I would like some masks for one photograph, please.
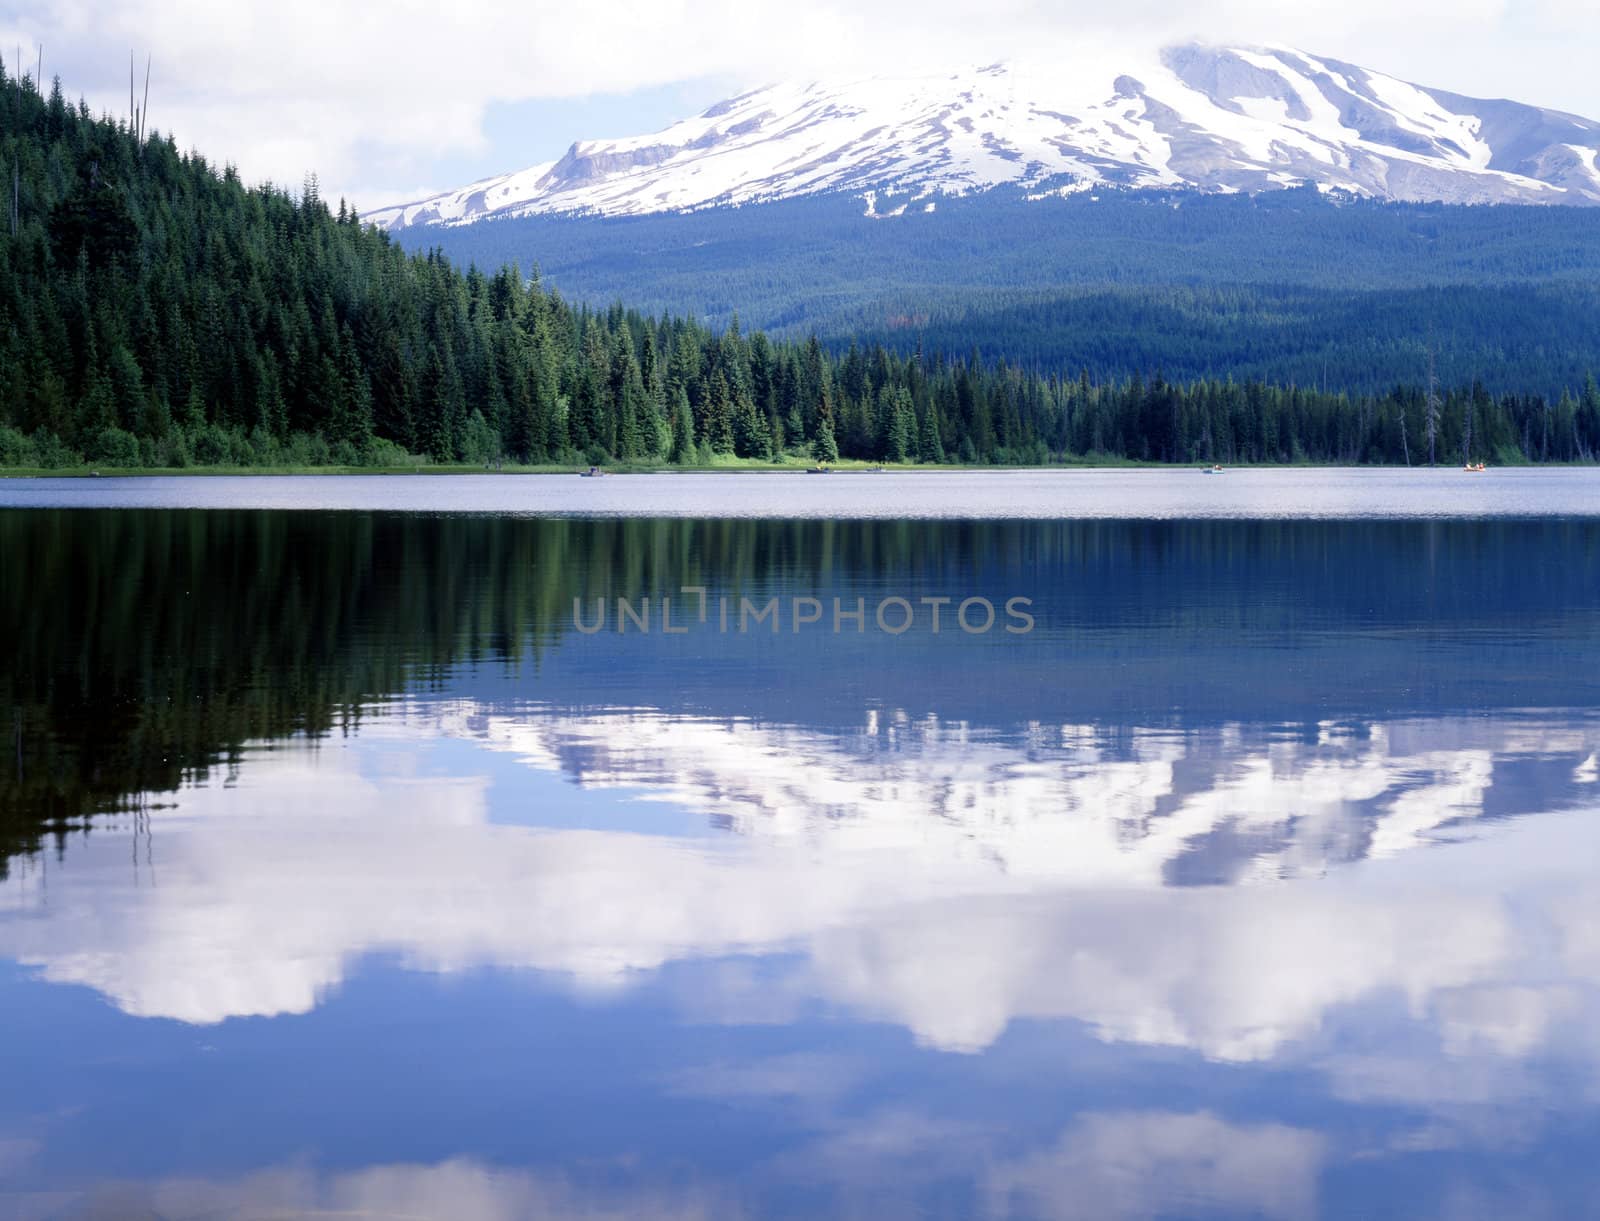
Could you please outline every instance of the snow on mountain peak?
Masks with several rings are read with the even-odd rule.
[[[832,191],[908,194],[918,199],[1009,184],[1059,191],[1106,185],[1257,191],[1305,184],[1382,198],[1470,203],[1600,204],[1600,123],[1515,102],[1481,100],[1425,88],[1348,64],[1281,47],[1219,47],[1191,44],[1132,59],[1087,53],[1065,60],[1000,62],[962,72],[778,84],[743,93],[652,135],[574,143],[562,158],[423,200],[376,210],[367,218],[384,226],[470,223],[486,217],[544,213],[639,214],[745,203]]]

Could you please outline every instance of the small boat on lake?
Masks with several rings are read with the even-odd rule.
[[[1467,463],[1463,469],[1464,473],[1481,473],[1486,471],[1486,464],[1482,462],[1475,463]]]
[[[605,473],[601,468],[592,466],[586,471],[580,472],[580,477],[603,477]]]
[[[1202,473],[1208,474],[1220,474],[1225,473],[1223,468],[1219,465],[1212,465],[1211,467],[1202,467]]]
[[[806,474],[826,474],[833,473],[831,468],[823,466],[807,468]]]

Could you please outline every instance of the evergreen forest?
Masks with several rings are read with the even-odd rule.
[[[1574,367],[1569,385],[1504,384],[1498,364],[1434,387],[1424,369],[1381,390],[1351,390],[1334,371],[1316,381],[1275,381],[1223,367],[1183,376],[1101,357],[1065,366],[1018,308],[1019,347],[963,341],[959,325],[933,329],[937,342],[901,334],[847,339],[748,330],[733,310],[725,320],[569,299],[531,266],[457,264],[436,248],[413,250],[322,196],[313,177],[297,189],[244,183],[237,173],[124,120],[100,116],[0,71],[0,158],[12,186],[0,270],[0,465],[14,467],[352,466],[770,462],[1050,463],[1072,461],[1421,463],[1591,461],[1600,451],[1600,390]]]

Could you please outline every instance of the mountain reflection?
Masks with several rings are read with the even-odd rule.
[[[560,771],[585,787],[624,787],[704,813],[717,824],[757,836],[827,836],[830,841],[950,859],[972,855],[1008,875],[1108,885],[1245,881],[1320,874],[1337,862],[1392,855],[1483,817],[1549,810],[1600,797],[1594,778],[1600,723],[1582,714],[1545,718],[1527,714],[1497,722],[1455,719],[1321,724],[1312,728],[1229,725],[1193,729],[1030,724],[1014,737],[897,712],[868,714],[860,732],[843,733],[741,720],[680,716],[640,709],[580,714],[525,709],[507,715],[447,704],[415,709],[439,736],[476,736],[534,766]]]
[[[1516,1054],[1536,1044],[1600,983],[1587,865],[1600,829],[1588,816],[1600,727],[1568,718],[1449,719],[1325,728],[1311,741],[1237,725],[1199,733],[1129,731],[1113,745],[1088,726],[1034,726],[1013,738],[894,717],[872,719],[854,736],[635,711],[587,715],[426,701],[369,716],[358,735],[245,750],[236,764],[183,787],[150,816],[152,845],[101,832],[71,844],[61,865],[31,864],[1,890],[0,951],[54,981],[92,986],[129,1014],[193,1022],[310,1011],[365,955],[388,954],[423,972],[458,973],[486,966],[556,973],[584,992],[613,995],[672,963],[698,963],[708,983],[693,1002],[700,1018],[739,1024],[820,1000],[910,1030],[921,1043],[957,1053],[987,1048],[1017,1019],[1073,1019],[1106,1040],[1190,1048],[1216,1060],[1260,1060],[1317,1031],[1335,1009],[1398,994],[1443,1037]],[[1479,834],[1484,818],[1564,806],[1574,813]],[[779,963],[757,993],[742,992],[737,962],[756,955]],[[651,831],[671,807],[704,821],[687,835]],[[427,751],[443,741],[456,752],[442,772]],[[553,789],[518,780],[534,773],[567,778]],[[1473,871],[1487,853],[1497,862],[1492,880]]]

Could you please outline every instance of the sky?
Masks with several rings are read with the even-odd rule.
[[[9,73],[20,46],[24,72],[31,74],[42,45],[46,80],[59,75],[66,93],[98,110],[126,115],[128,53],[152,59],[149,124],[216,162],[234,163],[246,179],[297,187],[315,171],[325,198],[345,195],[365,211],[558,157],[574,141],[655,131],[732,93],[776,80],[874,72],[932,72],[1088,42],[1110,53],[1183,41],[1287,45],[1473,96],[1508,97],[1600,118],[1600,25],[1593,0],[1216,0],[1202,8],[1186,0],[968,0],[819,0],[803,7],[786,0],[633,0],[605,5],[541,0],[393,0],[383,6],[337,0],[0,0],[0,47]]]

